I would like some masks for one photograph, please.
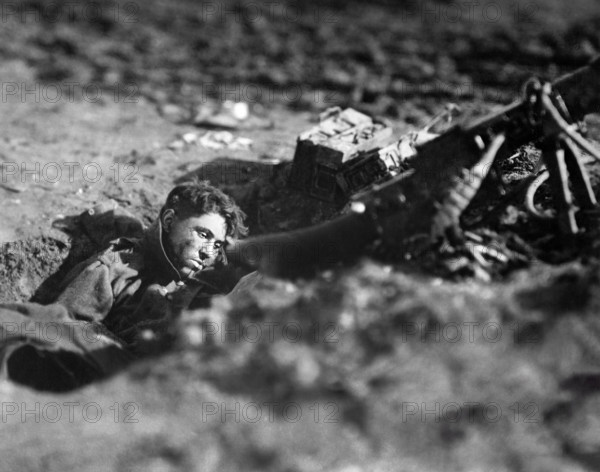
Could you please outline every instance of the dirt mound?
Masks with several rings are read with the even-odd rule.
[[[55,237],[48,237],[32,238],[4,244],[0,247],[0,299],[4,302],[20,302],[29,300],[48,277],[58,271],[70,248],[70,243],[66,237],[57,232]]]

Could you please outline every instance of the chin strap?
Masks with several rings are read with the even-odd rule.
[[[184,283],[183,277],[182,277],[180,272],[176,268],[168,256],[164,247],[163,242],[163,231],[162,222],[159,217],[158,221],[159,241],[160,248],[165,259],[169,264],[179,279],[177,283],[180,285]]]

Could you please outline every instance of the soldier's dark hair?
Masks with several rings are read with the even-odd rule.
[[[247,235],[249,229],[244,225],[245,214],[237,205],[232,198],[219,189],[213,186],[207,181],[194,181],[181,184],[172,189],[168,195],[165,203],[160,212],[161,217],[166,209],[172,209],[179,218],[186,218],[190,216],[199,215],[209,213],[216,213],[220,215],[226,220],[226,235],[235,238],[239,238]]]

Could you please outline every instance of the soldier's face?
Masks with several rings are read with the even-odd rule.
[[[226,242],[226,223],[224,218],[216,213],[209,213],[198,216],[190,216],[181,220],[167,210],[163,218],[163,226],[166,238],[166,250],[172,262],[181,274],[186,277],[195,272],[214,265],[220,250]]]

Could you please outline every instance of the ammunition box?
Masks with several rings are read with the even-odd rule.
[[[303,191],[316,198],[329,201],[347,197],[359,184],[381,175],[386,164],[378,164],[374,158],[364,159],[368,153],[381,148],[389,143],[393,130],[387,125],[353,109],[334,108],[327,111],[319,124],[299,136],[289,181],[290,186]],[[346,183],[349,178],[353,183]],[[367,166],[362,171],[362,166]]]

